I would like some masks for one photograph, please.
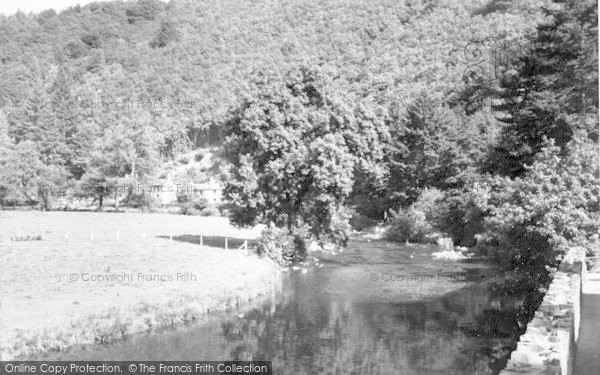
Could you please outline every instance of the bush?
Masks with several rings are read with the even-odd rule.
[[[416,211],[422,212],[425,216],[426,220],[433,225],[439,222],[441,214],[442,203],[444,200],[445,196],[444,192],[436,188],[425,188],[420,194],[417,200],[410,206]]]
[[[201,196],[200,197],[196,197],[188,201],[181,206],[180,213],[184,215],[201,215],[204,210],[209,206],[207,199]],[[210,215],[203,215],[204,216],[212,216]]]
[[[349,241],[352,229],[350,223],[351,214],[343,209],[334,213],[331,220],[330,229],[325,238],[328,242],[333,244],[338,247],[345,247]],[[303,237],[309,239],[308,230],[306,230],[307,234]]]
[[[221,212],[218,207],[217,207],[213,205],[205,208],[200,211],[199,215],[202,216],[217,216],[215,217],[222,216],[221,213]]]
[[[273,260],[282,266],[288,266],[297,261],[301,261],[306,258],[307,250],[307,243],[312,240],[309,230],[307,225],[302,226],[292,229],[291,233],[286,229],[278,228],[272,225],[261,232],[261,236],[257,242],[257,253],[262,256],[266,256]]]
[[[450,195],[441,205],[439,215],[436,222],[436,227],[441,231],[450,235],[456,244],[462,246],[471,247],[476,245],[476,237],[480,234],[484,232],[484,217],[485,213],[478,204],[475,196],[477,193],[473,189],[468,191],[455,192],[455,195]]]
[[[391,220],[390,227],[386,230],[385,237],[389,240],[400,242],[407,242],[430,243],[439,235],[440,227],[440,222],[445,220],[444,213],[444,204],[445,194],[441,191],[435,188],[426,188],[420,194],[417,199],[408,209],[402,210],[394,214]]]
[[[178,161],[179,161],[180,164],[188,164],[190,160],[189,159],[187,156],[183,156],[181,157],[180,157]]]
[[[353,212],[349,222],[352,229],[354,230],[361,231],[370,227],[376,226],[377,222],[377,221],[362,214],[357,212]]]
[[[265,256],[273,260],[278,264],[282,266],[288,266],[293,262],[296,251],[295,246],[295,238],[286,230],[272,226],[262,231],[261,235],[257,242],[257,253],[262,256]]]
[[[203,152],[202,151],[198,151],[195,155],[194,157],[195,161],[200,162],[204,157],[205,156]]]
[[[141,193],[132,195],[131,200],[133,207],[142,209],[143,211],[150,212],[154,212],[158,210],[161,206],[161,205],[157,198],[151,194],[142,191]]]
[[[400,211],[395,214],[388,229],[386,231],[384,236],[387,240],[399,242],[425,242],[426,236],[433,233],[433,228],[429,222],[427,221],[424,213],[411,208]]]

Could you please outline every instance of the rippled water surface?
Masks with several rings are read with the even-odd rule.
[[[343,253],[321,256],[321,267],[311,268],[307,273],[293,272],[283,273],[283,287],[262,304],[254,308],[208,319],[201,323],[153,334],[136,335],[116,344],[89,346],[51,355],[51,359],[107,360],[272,360],[276,374],[429,374],[495,374],[502,368],[516,328],[513,310],[499,309],[505,304],[490,293],[486,285],[493,273],[482,263],[433,260],[431,253],[436,249],[425,246],[400,246],[378,241],[356,240]]]

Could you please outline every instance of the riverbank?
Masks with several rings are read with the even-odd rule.
[[[600,267],[596,267],[596,269],[586,274],[586,279],[583,285],[581,303],[581,322],[578,341],[575,350],[574,375],[587,375],[600,374],[600,338],[597,333],[600,332]]]
[[[0,262],[2,269],[0,280],[0,355],[1,359],[26,358],[51,350],[61,350],[73,345],[111,342],[127,335],[192,321],[214,312],[230,309],[270,293],[279,281],[277,266],[269,260],[246,254],[239,246],[246,239],[257,238],[261,228],[246,230],[232,228],[226,218],[194,217],[160,214],[49,212],[30,212],[0,211]],[[11,238],[43,238],[30,241],[10,241]],[[227,237],[228,250],[224,249]]]

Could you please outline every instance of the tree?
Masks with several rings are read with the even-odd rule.
[[[7,201],[9,197],[16,195],[11,191],[15,188],[9,182],[9,172],[12,167],[8,162],[14,151],[14,144],[9,135],[9,126],[8,121],[3,111],[0,109],[0,205],[3,206]]]
[[[151,41],[150,46],[153,48],[162,48],[166,46],[170,43],[179,40],[180,34],[175,24],[170,20],[162,20],[159,31],[154,39]]]
[[[580,247],[593,251],[598,248],[598,226],[600,226],[600,192],[598,184],[599,172],[597,145],[589,139],[585,133],[578,132],[566,146],[566,153],[550,139],[545,142],[539,153],[535,155],[532,165],[526,167],[526,172],[516,178],[493,176],[479,190],[479,205],[485,213],[485,231],[482,240],[482,248],[486,249],[491,258],[504,268],[515,271],[521,271],[537,283],[545,278],[547,273],[546,266],[555,267],[569,248]]]
[[[45,210],[51,208],[52,199],[64,188],[69,174],[64,166],[70,155],[64,124],[56,114],[50,98],[39,75],[27,100],[22,122],[18,122],[12,134],[16,142],[12,156],[14,161],[24,168],[23,173],[12,173],[11,181],[16,185],[18,193],[15,198],[25,199],[28,203],[40,202]]]
[[[126,11],[127,19],[129,23],[133,23],[137,22],[141,20],[155,20],[159,13],[164,7],[160,0],[138,0],[137,2],[132,4]]]
[[[463,181],[461,177],[466,171],[477,168],[484,157],[493,138],[494,133],[493,124],[482,115],[476,118],[469,118],[448,107],[434,97],[423,92],[406,111],[406,116],[392,118],[392,152],[389,160],[390,176],[387,183],[387,197],[389,208],[396,209],[407,206],[414,202],[424,188],[436,188],[445,190],[459,187]]]
[[[79,127],[83,119],[78,107],[77,103],[71,92],[71,78],[65,68],[61,67],[58,72],[49,93],[53,116],[54,124],[59,139],[57,141],[60,145],[57,151],[60,155],[61,163],[75,178],[79,178],[83,172],[80,166],[76,164],[76,160],[88,150],[81,149],[81,145],[77,143]]]
[[[13,142],[9,134],[9,124],[4,111],[0,110],[0,156],[4,153],[8,152],[12,146]],[[2,158],[0,157],[1,161]]]
[[[41,160],[41,155],[36,144],[31,141],[23,141],[3,155],[7,158],[0,159],[0,177],[2,177],[0,184],[0,190],[2,193],[3,204],[10,202],[13,203],[25,203],[33,206],[39,202],[38,198],[40,191],[39,184],[41,171],[45,168]]]
[[[90,48],[94,48],[96,49],[101,48],[102,44],[102,40],[100,34],[96,32],[92,32],[94,33],[87,33],[81,36],[80,39],[83,44]]]
[[[537,36],[530,42],[533,47],[531,53],[524,56],[520,66],[506,72],[501,82],[502,90],[500,96],[503,104],[496,105],[495,109],[501,111],[502,117],[499,119],[507,124],[495,152],[490,157],[487,170],[513,177],[521,175],[525,170],[525,166],[531,164],[536,153],[541,150],[544,137],[555,140],[557,146],[563,148],[572,138],[574,133],[585,126],[591,138],[598,139],[597,128],[587,126],[594,121],[586,121],[587,114],[596,114],[598,110],[597,88],[598,84],[597,66],[597,1],[588,0],[583,2],[561,2],[565,5],[558,10],[547,11],[552,20],[537,27]]]
[[[301,68],[289,72],[283,79],[259,78],[254,96],[247,99],[226,126],[226,140],[223,147],[225,157],[231,164],[229,182],[225,190],[226,197],[232,202],[232,221],[241,225],[271,222],[294,233],[305,227],[316,239],[344,242],[345,238],[336,238],[337,214],[352,190],[355,170],[374,150],[369,150],[369,134],[363,130],[370,127],[360,123],[352,109],[338,96],[329,91],[330,77],[322,71]]]

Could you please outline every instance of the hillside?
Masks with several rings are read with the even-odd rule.
[[[221,126],[231,113],[252,90],[252,84],[264,76],[279,76],[298,65],[320,68],[330,76],[330,90],[337,92],[349,102],[364,102],[373,107],[393,109],[401,114],[419,93],[426,92],[446,99],[448,92],[462,86],[462,74],[468,64],[461,52],[470,41],[488,38],[499,40],[514,38],[529,30],[541,19],[540,2],[492,0],[465,2],[457,0],[428,1],[355,0],[333,1],[258,1],[244,0],[206,1],[176,0],[166,3],[155,0],[101,2],[70,8],[58,14],[51,10],[36,14],[18,14],[8,17],[0,16],[0,137],[21,145],[19,155],[13,155],[10,164],[22,166],[26,180],[45,173],[53,180],[103,185],[92,194],[103,194],[110,186],[110,182],[131,175],[133,168],[139,179],[154,176],[163,164],[197,147],[218,146],[222,141]],[[19,186],[8,187],[3,193],[5,202],[39,201],[30,182],[26,181]],[[42,171],[53,160],[61,160],[59,168]]]

